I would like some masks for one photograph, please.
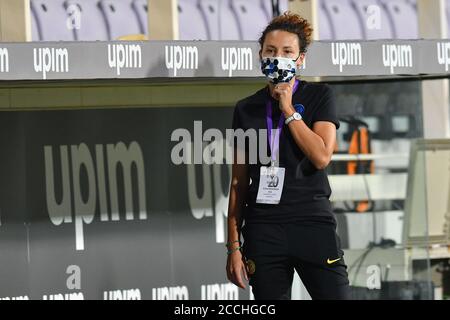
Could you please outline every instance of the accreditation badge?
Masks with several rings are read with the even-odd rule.
[[[260,169],[260,178],[258,191],[257,196],[256,203],[267,204],[278,204],[280,201],[284,183],[285,172],[285,168],[274,166],[267,167],[263,165]]]

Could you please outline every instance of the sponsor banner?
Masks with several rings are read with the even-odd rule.
[[[207,77],[256,76],[260,75],[259,66],[257,59],[258,51],[254,42],[199,42],[177,41],[168,42],[160,41],[145,42],[137,41],[117,41],[115,42],[61,42],[23,43],[18,44],[6,43],[0,44],[0,80],[28,79],[39,80],[62,79],[130,78],[177,77]]]
[[[416,41],[366,41],[368,42],[343,41],[335,42],[327,41],[315,43],[308,54],[307,75],[316,76],[381,76],[404,75],[415,75],[419,72],[418,68],[417,55],[421,48]]]
[[[425,74],[428,71],[434,74],[442,73],[449,74],[450,72],[450,39],[443,39],[441,40],[424,40],[419,61],[420,61],[420,72]]]
[[[41,42],[19,43],[0,43],[0,80],[22,80],[83,79],[146,78],[182,78],[215,77],[223,78],[236,77],[263,77],[260,70],[259,43],[252,41],[115,41],[107,42],[98,41],[94,42]],[[300,75],[309,76],[381,76],[404,75],[447,75],[450,67],[450,42],[445,40],[388,40],[366,41],[317,41],[312,44],[307,53],[305,65],[299,71]]]
[[[219,134],[231,126],[233,108],[130,108],[125,109],[7,112],[2,113],[0,143],[4,156],[0,158],[1,188],[0,222],[0,299],[230,299],[250,299],[249,290],[242,290],[227,281],[225,269],[227,255],[225,246],[227,202],[230,175],[230,165],[188,164],[175,164],[172,160],[172,151],[181,141],[171,134],[179,128],[191,136],[184,141],[193,148],[205,149],[209,140],[205,133],[210,128],[216,128]],[[199,128],[197,119],[203,120]]]

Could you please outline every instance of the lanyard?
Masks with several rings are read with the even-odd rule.
[[[278,127],[274,129],[276,130],[275,135],[272,140],[273,121],[272,116],[272,102],[269,98],[266,105],[266,120],[267,124],[268,132],[269,147],[271,152],[271,167],[275,166],[276,159],[276,155],[279,149],[279,145],[281,132],[283,128],[284,116],[281,112],[278,125]],[[293,88],[293,95],[297,89],[300,81],[296,79]]]

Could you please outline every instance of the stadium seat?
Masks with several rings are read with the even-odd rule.
[[[378,0],[352,0],[352,4],[359,16],[364,31],[365,39],[371,40],[374,39],[392,39],[394,36],[392,25],[390,20],[384,7],[379,5]],[[375,28],[367,24],[368,20],[370,16],[367,11],[370,5],[377,6],[380,10],[380,22],[379,29]]]
[[[271,20],[273,16],[272,1],[273,0],[260,0],[262,8],[263,8],[264,12],[267,17],[268,20]],[[280,6],[280,13],[282,12],[281,7],[281,3]]]
[[[335,40],[363,39],[364,35],[361,23],[355,10],[351,4],[348,0],[321,0],[320,4],[327,13],[330,18],[331,26],[334,31]]]
[[[447,26],[447,38],[450,38],[450,0],[447,0],[445,5],[446,7]]]
[[[220,10],[219,3],[221,1],[213,0],[199,0],[199,8],[204,20],[206,21],[207,31],[209,41],[210,40],[221,40],[220,29],[220,19],[223,18],[219,16],[219,8]]]
[[[272,1],[273,0],[261,0],[264,10],[269,20],[271,20],[273,16]],[[279,0],[279,10],[280,14],[282,14],[287,11],[288,11],[288,0]]]
[[[280,13],[284,13],[284,12],[288,11],[288,6],[289,8],[288,2],[291,0],[287,1],[289,0],[279,0],[280,12]]]
[[[206,22],[208,34],[210,40],[241,40],[242,38],[238,21],[231,5],[231,0],[223,0],[219,1],[215,0],[199,0],[199,4],[200,10]],[[268,2],[265,0],[259,0],[263,2]]]
[[[260,0],[232,0],[231,2],[233,11],[234,11],[238,19],[239,26],[242,33],[242,40],[256,40],[260,37],[262,32],[268,23],[269,21],[268,17],[266,13]]]
[[[78,8],[80,15],[80,24],[79,28],[74,28],[76,40],[85,41],[93,41],[97,40],[104,41],[109,40],[108,31],[104,15],[103,14],[99,7],[99,2],[96,0],[65,0],[65,6],[66,10],[70,8],[70,6],[75,6]]]
[[[273,15],[272,4],[271,0],[259,0],[261,1],[261,5],[268,20],[271,20]],[[280,11],[281,13],[281,8]]]
[[[31,25],[32,37],[32,41],[40,41],[41,39],[39,28],[35,12],[33,11],[35,10],[31,10],[30,14],[31,16]]]
[[[66,11],[63,4],[65,0],[33,0],[30,2],[31,10],[36,14],[36,19],[40,29],[40,37],[42,41],[75,41],[74,30],[68,27],[69,16]]]
[[[148,36],[148,4],[147,0],[133,0],[132,5],[132,7],[136,15],[137,15],[140,29],[141,34],[147,34]]]
[[[407,3],[414,7],[415,10],[417,10],[417,0],[405,0]]]
[[[319,22],[319,39],[322,40],[331,40],[335,39],[334,32],[332,28],[330,18],[323,6],[319,5],[319,12],[318,16]]]
[[[232,0],[221,0],[219,10],[220,8],[220,40],[243,40],[243,35],[240,29],[237,16],[232,8]]]
[[[180,40],[208,40],[209,38],[206,24],[201,12],[199,4],[197,0],[179,0],[178,3],[179,25],[179,36]]]
[[[199,4],[200,10],[205,21],[206,21],[208,36],[210,40],[240,40],[241,36],[237,20],[231,8],[230,0],[223,0],[219,1],[215,0],[199,0]]]
[[[103,13],[106,18],[106,22],[108,30],[109,38],[111,40],[115,40],[122,36],[137,34],[141,33],[138,20],[134,11],[132,7],[132,0],[101,0],[99,3],[101,9]]]
[[[394,34],[396,39],[418,39],[418,29],[417,12],[415,7],[411,3],[404,0],[380,0],[380,4],[381,2],[389,16],[394,29]]]

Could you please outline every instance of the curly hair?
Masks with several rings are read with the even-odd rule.
[[[272,31],[279,30],[285,31],[296,34],[299,39],[300,52],[305,53],[312,40],[312,34],[313,30],[311,26],[308,21],[297,14],[288,11],[283,14],[272,19],[269,24],[262,33],[261,37],[259,39],[259,43],[262,49],[267,34]]]

